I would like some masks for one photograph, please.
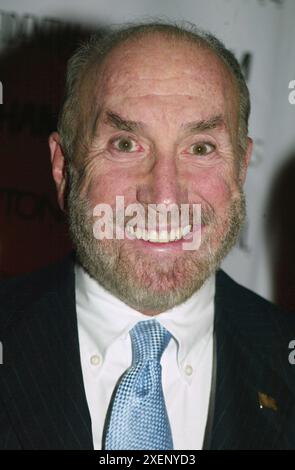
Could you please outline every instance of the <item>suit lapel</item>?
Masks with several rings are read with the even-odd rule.
[[[85,395],[80,361],[75,303],[75,292],[73,262],[68,259],[61,267],[42,282],[48,282],[50,290],[40,296],[28,310],[21,313],[23,319],[13,324],[5,346],[5,359],[1,376],[5,408],[9,411],[9,419],[23,449],[92,449],[91,423]]]
[[[7,412],[6,416],[21,449],[92,449],[91,421],[85,395],[80,359],[76,314],[73,260],[68,259],[57,268],[49,270],[42,276],[29,278],[34,290],[34,302],[26,301],[20,306],[20,294],[17,283],[13,291],[18,294],[14,308],[7,309],[10,315],[5,328],[6,334],[3,342],[4,362],[0,369],[0,392],[3,409]],[[293,395],[282,379],[285,368],[281,352],[276,350],[276,345],[281,343],[265,321],[260,319],[256,304],[245,303],[245,296],[240,294],[239,288],[223,274],[219,273],[217,277],[215,304],[216,366],[215,399],[212,408],[213,415],[211,432],[205,448],[216,449],[276,449],[291,448],[287,438],[295,435],[294,429],[286,432],[286,423],[295,423]]]
[[[219,273],[217,277],[215,308],[216,362],[216,381],[214,411],[211,435],[211,443],[206,445],[209,449],[279,449],[289,445],[285,441],[287,421],[290,421],[290,413],[294,411],[294,404],[290,390],[278,375],[281,371],[280,367],[275,367],[276,359],[271,366],[271,353],[275,354],[275,348],[270,348],[277,338],[268,337],[267,326],[265,324],[265,336],[262,335],[263,326],[256,317],[253,305],[243,305],[235,295],[234,283],[228,291],[223,274]],[[247,314],[247,309],[252,309],[251,315]],[[265,339],[265,347],[262,343]],[[241,310],[240,314],[237,309]]]

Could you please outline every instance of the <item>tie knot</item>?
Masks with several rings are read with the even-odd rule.
[[[133,355],[133,364],[143,361],[150,360],[156,360],[160,362],[161,357],[171,337],[170,332],[165,329],[158,321],[154,320],[140,321],[130,330],[130,334],[132,343]]]

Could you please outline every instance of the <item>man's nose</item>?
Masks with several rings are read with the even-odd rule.
[[[143,204],[180,204],[187,201],[187,191],[184,182],[181,180],[177,163],[172,155],[168,155],[166,156],[162,156],[156,160],[148,175],[142,183],[137,189],[137,200]]]

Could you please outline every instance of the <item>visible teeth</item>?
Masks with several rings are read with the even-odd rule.
[[[139,228],[138,227],[135,234],[137,239],[139,239],[143,238],[143,231]]]
[[[148,233],[144,228],[143,231],[143,237],[142,235],[143,240],[148,241]]]
[[[126,228],[126,230],[128,234],[129,235],[133,238],[135,237],[135,233],[134,228],[135,227],[127,225]]]
[[[182,236],[181,233],[181,229],[177,228],[176,230],[175,228],[175,238],[179,240]]]
[[[156,231],[154,230],[150,231],[148,233],[148,240],[151,241],[155,242],[158,241],[158,236]]]
[[[191,229],[191,225],[189,225],[185,226],[182,230],[182,237],[186,236],[190,231]]]
[[[169,236],[170,241],[174,241],[176,237],[176,231],[173,229],[171,229]]]
[[[167,230],[161,230],[159,233],[155,230],[148,231],[144,229],[138,228],[137,227],[136,232],[132,226],[127,226],[127,230],[128,234],[138,239],[142,239],[146,241],[157,243],[167,243],[172,241],[179,240],[184,237],[189,233],[191,229],[191,225],[186,225],[183,229],[179,228],[175,229],[171,229],[170,233],[167,232]]]
[[[161,230],[159,234],[159,241],[161,242],[165,242],[169,241],[169,239],[168,232],[165,230]]]

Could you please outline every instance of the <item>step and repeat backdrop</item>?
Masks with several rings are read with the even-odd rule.
[[[55,191],[51,176],[49,154],[47,142],[49,133],[55,129],[57,116],[62,97],[66,60],[78,44],[94,30],[103,34],[111,24],[154,18],[168,20],[189,21],[216,34],[236,54],[248,83],[252,99],[252,111],[250,121],[250,134],[254,141],[254,152],[245,188],[247,199],[248,215],[246,224],[238,244],[223,263],[223,268],[239,282],[260,294],[289,308],[295,309],[295,228],[293,207],[295,198],[295,0],[159,0],[133,1],[91,0],[64,2],[56,0],[24,1],[0,0],[0,153],[1,157],[0,188],[0,277],[8,277],[33,270],[60,258],[71,249],[63,217],[56,204]]]

